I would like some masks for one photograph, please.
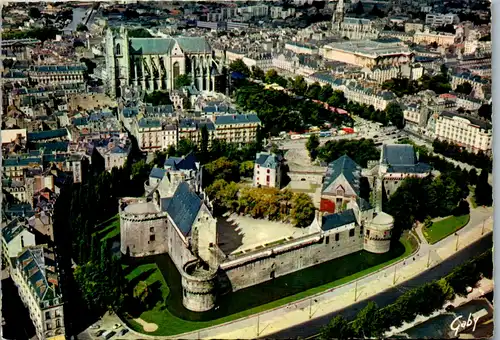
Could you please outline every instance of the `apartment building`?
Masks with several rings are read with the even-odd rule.
[[[213,122],[209,119],[205,118],[206,119],[183,119],[179,121],[178,132],[179,140],[184,139],[188,139],[197,145],[200,145],[202,139],[201,135],[201,131],[202,127],[206,126],[208,133],[209,147],[211,146],[211,142],[215,137],[215,127]]]
[[[456,40],[456,36],[455,34],[440,32],[431,32],[427,30],[423,32],[416,32],[414,35],[413,42],[417,44],[431,44],[435,42],[440,46],[449,46],[454,44]]]
[[[2,223],[2,254],[12,270],[14,267],[14,262],[18,255],[22,253],[24,248],[27,247],[36,245],[35,235],[29,231],[29,225],[24,217],[17,217],[10,221],[6,221]]]
[[[396,100],[396,96],[391,92],[387,91],[383,91],[377,92],[370,88],[366,88],[362,86],[353,84],[351,83],[345,87],[344,94],[347,100],[355,102],[369,106],[371,105],[377,110],[385,110],[388,104],[393,101]]]
[[[18,289],[20,298],[29,311],[30,317],[35,327],[38,339],[57,340],[65,339],[65,332],[63,306],[63,301],[59,279],[56,260],[54,252],[45,245],[38,245],[25,248],[17,259],[15,268],[12,272],[12,278]]]
[[[237,143],[241,145],[244,145],[255,141],[257,129],[261,126],[261,122],[257,115],[258,114],[234,114],[232,115],[218,115],[213,118],[213,121],[215,129],[215,138],[224,140],[228,143]]]
[[[178,135],[177,128],[173,123],[166,123],[163,119],[155,117],[157,118],[146,118],[134,119],[132,125],[132,134],[136,137],[140,150],[146,152],[153,152],[159,150],[167,150],[170,145],[177,146]]]
[[[285,44],[285,49],[297,54],[316,55],[320,52],[318,47],[311,44],[304,43],[298,42],[289,42]]]
[[[481,99],[484,95],[484,87],[489,84],[488,80],[484,79],[479,76],[475,76],[468,72],[462,72],[464,73],[453,74],[451,77],[451,84],[453,91],[458,87],[456,86],[463,84],[467,82],[472,86],[474,96]]]
[[[435,129],[436,137],[440,140],[445,140],[459,145],[472,152],[477,152],[481,151],[487,154],[491,154],[492,144],[492,126],[490,122],[478,118],[470,115],[462,114],[456,112],[444,111],[439,116],[437,119]]]
[[[32,66],[29,73],[31,79],[35,81],[40,84],[54,85],[55,84],[77,84],[85,82],[84,78],[84,74],[87,69],[83,63],[82,65],[50,65]]]
[[[459,24],[460,20],[458,16],[458,15],[452,13],[444,14],[438,14],[430,13],[426,15],[426,19],[425,21],[426,25],[436,26],[451,25]]]

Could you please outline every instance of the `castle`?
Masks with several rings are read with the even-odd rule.
[[[215,80],[213,76],[217,66],[213,57],[213,50],[204,37],[138,38],[129,37],[127,29],[122,26],[118,31],[107,28],[105,39],[107,86],[110,96],[115,97],[122,97],[126,90],[132,88],[136,93],[151,92],[158,90],[170,91],[175,88],[175,80],[181,75],[188,75],[192,80],[192,84],[200,91],[205,90],[210,91],[215,88]]]
[[[120,201],[121,253],[136,257],[168,253],[182,277],[183,303],[188,310],[203,312],[214,308],[218,295],[242,289],[340,257],[363,250],[375,253],[386,253],[390,248],[393,217],[381,211],[380,205],[375,208],[360,196],[359,185],[361,178],[361,168],[346,155],[331,163],[326,175],[324,196],[326,201],[329,192],[339,196],[332,198],[337,204],[337,208],[318,211],[312,224],[306,228],[296,228],[288,224],[237,216],[215,218],[212,213],[211,204],[201,191],[200,167],[191,154],[183,158],[167,159],[165,169],[153,168],[149,179],[145,184],[146,198],[124,198]],[[262,240],[260,235],[267,232],[266,239]]]

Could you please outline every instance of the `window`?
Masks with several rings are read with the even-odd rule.
[[[270,176],[268,176],[270,175],[266,176],[266,181],[269,182],[270,182]]]
[[[326,236],[325,241],[326,244],[329,244],[330,238],[329,236]]]
[[[45,319],[47,320],[51,318],[50,313],[48,310],[46,313],[45,311]]]
[[[56,327],[61,327],[61,322],[58,318],[58,320],[56,320]]]
[[[150,235],[150,242],[156,241],[155,240],[155,235],[153,234],[154,235]]]
[[[350,229],[349,232],[349,237],[353,237],[355,233],[355,229]]]
[[[339,241],[340,237],[340,234],[338,233],[336,234],[335,235],[335,241]]]
[[[154,232],[154,227],[150,227],[150,232]]]
[[[267,169],[267,173],[269,174],[270,173],[270,169]]]

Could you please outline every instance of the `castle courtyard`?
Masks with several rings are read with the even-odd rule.
[[[246,216],[240,216],[236,214],[232,214],[223,218],[218,218],[217,224],[218,242],[220,249],[227,255],[238,255],[263,248],[272,245],[278,244],[282,241],[296,239],[308,235],[312,233],[309,228],[299,228],[295,227],[291,224],[260,219],[256,219]]]

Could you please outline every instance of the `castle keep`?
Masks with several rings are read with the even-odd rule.
[[[384,253],[390,250],[391,233],[393,226],[393,218],[360,197],[361,168],[349,157],[343,156],[330,164],[325,177],[322,199],[323,209],[317,212],[314,220],[309,227],[300,229],[287,224],[238,216],[214,218],[210,203],[200,190],[201,185],[200,166],[191,154],[183,158],[168,158],[163,169],[155,168],[145,184],[146,198],[125,198],[120,201],[121,252],[136,257],[168,253],[182,276],[183,304],[189,310],[200,312],[214,308],[217,296],[251,286],[343,256],[363,250],[375,253]],[[276,233],[263,240],[258,237],[267,231]]]

